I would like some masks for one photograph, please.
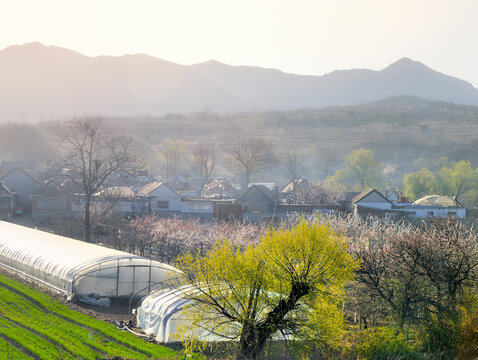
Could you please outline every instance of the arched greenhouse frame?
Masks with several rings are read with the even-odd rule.
[[[121,298],[141,297],[156,289],[169,287],[177,276],[177,269],[169,265],[131,254],[97,245],[6,222],[0,220],[0,265],[21,275],[43,284],[66,295],[81,294],[97,294],[102,297]]]

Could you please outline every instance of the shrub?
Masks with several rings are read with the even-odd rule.
[[[468,360],[477,359],[478,357],[478,311],[477,311],[471,315],[466,316],[462,323],[460,327],[459,341],[458,348],[458,359]]]
[[[423,359],[424,357],[412,345],[408,343],[404,335],[400,333],[397,334],[395,330],[390,328],[382,327],[380,328],[376,328],[365,333],[356,348],[359,359],[370,360],[408,360]]]
[[[435,358],[452,359],[455,357],[456,353],[459,335],[459,327],[452,320],[443,320],[439,322],[432,322],[426,327],[427,334],[427,338],[424,345],[427,353],[435,355]]]

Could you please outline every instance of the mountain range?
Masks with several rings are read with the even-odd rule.
[[[319,108],[335,105],[363,104],[393,96],[409,95],[431,100],[478,106],[478,90],[467,82],[435,71],[421,63],[404,57],[380,71],[362,69],[340,70],[321,76],[295,75],[282,72],[278,70],[247,66],[233,66],[214,61],[187,66],[178,64],[143,54],[134,55],[89,57],[68,49],[54,46],[46,46],[36,42],[22,45],[13,45],[0,51],[0,120],[25,118],[32,119],[98,115],[111,116],[160,115],[167,113],[180,113],[206,110],[221,112],[275,110],[290,110],[300,108]]]

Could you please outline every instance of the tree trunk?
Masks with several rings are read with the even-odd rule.
[[[90,195],[86,195],[85,202],[85,241],[87,242],[91,242],[91,228],[90,209],[91,197]]]
[[[248,326],[244,325],[240,343],[240,353],[237,359],[244,360],[255,360],[260,358],[266,344],[267,340],[279,330],[283,324],[283,321],[286,315],[296,307],[299,300],[310,292],[310,288],[309,284],[300,282],[295,282],[292,286],[291,290],[287,299],[283,299],[279,301],[278,305],[273,308],[259,325],[253,326]]]
[[[361,317],[361,324],[363,321],[363,327],[364,329],[368,329],[367,318],[362,316]],[[362,324],[361,326],[360,324],[360,330],[361,328]]]
[[[247,171],[246,170],[244,178],[243,191],[246,191],[248,187],[248,186],[250,183],[250,173]]]
[[[243,327],[239,344],[239,353],[237,357],[238,360],[254,360],[259,359],[260,354],[261,350],[258,346],[258,337],[257,328],[252,325],[246,325],[246,323]]]

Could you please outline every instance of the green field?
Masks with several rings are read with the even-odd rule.
[[[75,311],[60,303],[49,296],[0,274],[0,359],[100,359],[118,357],[129,359],[177,359],[181,357],[174,351],[159,345],[149,343],[129,333],[118,330],[112,325]]]

